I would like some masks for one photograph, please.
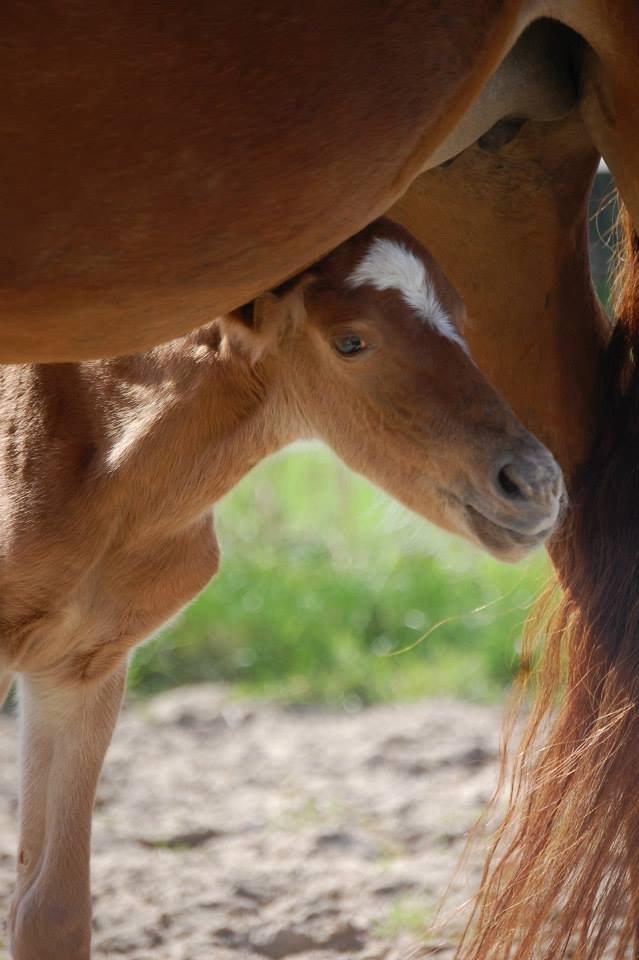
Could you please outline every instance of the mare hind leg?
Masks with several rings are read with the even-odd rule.
[[[49,677],[24,677],[21,684],[22,760],[20,830],[16,891],[10,913],[9,928],[13,960],[90,960],[91,916],[89,862],[92,808],[98,779],[121,704],[126,668],[123,664],[113,673],[90,684],[62,685]]]

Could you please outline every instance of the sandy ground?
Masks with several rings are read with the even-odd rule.
[[[449,960],[462,917],[457,916],[438,934],[424,932],[453,873],[468,829],[492,791],[496,775],[500,711],[451,702],[372,708],[354,714],[282,709],[268,704],[237,702],[221,687],[182,688],[124,711],[102,776],[95,815],[93,872],[95,900],[94,957],[139,960],[253,960],[295,957],[299,960],[401,960],[418,956]],[[0,906],[4,913],[12,885],[16,817],[15,719],[0,717]],[[474,858],[466,877],[455,882],[452,898],[460,900],[476,879],[480,861]]]

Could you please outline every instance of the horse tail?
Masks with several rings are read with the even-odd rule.
[[[506,816],[489,852],[479,896],[457,955],[464,960],[558,960],[568,955],[586,959],[638,957],[639,894],[639,238],[626,211],[621,212],[614,325],[604,357],[597,398],[597,438],[587,463],[576,478],[571,493],[572,507],[551,549],[562,589],[561,597],[544,619],[542,652],[537,653],[536,637],[527,638],[523,663],[535,658],[536,699],[514,762],[514,778]]]

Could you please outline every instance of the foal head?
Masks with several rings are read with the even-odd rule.
[[[288,412],[292,411],[298,435],[321,437],[352,468],[363,474],[413,510],[441,526],[466,537],[503,559],[516,559],[548,536],[557,520],[564,493],[561,471],[549,451],[523,428],[471,359],[463,335],[465,312],[463,302],[428,252],[406,230],[381,218],[282,288],[259,298],[234,324],[245,322],[244,341],[269,371],[268,382],[277,384]]]

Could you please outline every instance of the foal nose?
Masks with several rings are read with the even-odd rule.
[[[561,469],[545,447],[536,444],[516,453],[511,452],[509,456],[499,464],[493,479],[493,490],[499,499],[502,509],[516,512],[517,520],[510,521],[520,530],[531,533],[547,529],[553,526],[557,519],[565,496],[565,489]]]

